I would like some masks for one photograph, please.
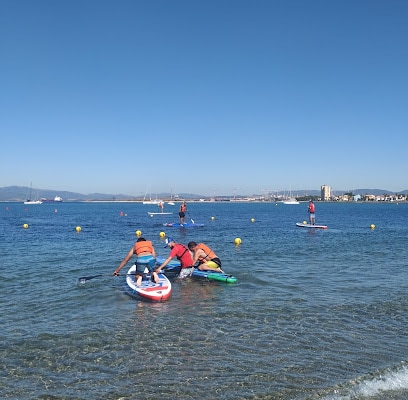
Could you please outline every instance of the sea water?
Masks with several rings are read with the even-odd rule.
[[[167,228],[162,223],[178,221],[178,207],[166,205],[164,210],[175,214],[150,217],[147,212],[157,212],[154,205],[114,202],[110,203],[44,203],[40,205],[24,205],[20,203],[1,203],[0,218],[0,339],[0,398],[5,399],[309,399],[339,400],[354,399],[408,399],[408,245],[408,203],[316,203],[316,223],[328,225],[328,230],[311,230],[296,227],[294,223],[308,220],[307,204],[291,205],[270,202],[260,203],[189,203],[187,217],[205,226],[198,228]],[[135,242],[137,229],[154,244],[158,256],[168,257],[169,252],[160,233],[186,244],[191,240],[208,243],[222,260],[223,270],[239,278],[235,285],[189,278],[173,281],[173,294],[167,302],[157,303],[136,300],[126,294],[124,276],[131,262],[115,278],[111,275]],[[97,274],[101,276],[82,284],[78,278]]]

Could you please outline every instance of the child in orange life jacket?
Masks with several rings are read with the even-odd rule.
[[[131,258],[135,254],[137,257],[135,262],[136,266],[136,271],[135,275],[136,285],[140,286],[142,282],[143,276],[149,273],[153,273],[152,274],[151,280],[158,284],[159,280],[157,273],[153,271],[156,261],[156,254],[152,242],[145,239],[141,237],[137,239],[136,243],[135,243],[119,266],[114,272],[113,275],[117,276],[121,270]]]
[[[312,200],[310,200],[309,203],[308,207],[309,217],[310,225],[315,225],[315,206]]]
[[[223,273],[221,266],[221,261],[218,257],[213,250],[212,250],[206,245],[202,243],[197,244],[196,242],[192,241],[188,243],[188,247],[193,254],[193,265],[200,270],[210,270]]]

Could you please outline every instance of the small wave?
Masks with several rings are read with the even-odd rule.
[[[330,395],[323,397],[322,400],[344,400],[367,399],[403,399],[407,398],[408,384],[408,362],[404,362],[397,367],[391,369],[387,369],[381,372],[379,371],[369,376],[365,376],[349,382],[348,388],[337,389]]]

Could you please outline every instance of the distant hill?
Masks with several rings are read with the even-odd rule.
[[[40,189],[32,188],[31,193],[32,199],[53,199],[57,196],[61,197],[65,201],[102,201],[125,200],[143,200],[143,196],[134,196],[123,194],[107,194],[99,193],[83,194],[74,192]],[[23,202],[30,196],[30,188],[22,186],[9,186],[7,187],[0,188],[0,201]],[[178,195],[180,199],[188,198],[189,199],[199,198],[204,197],[193,194],[182,193]],[[153,198],[170,198],[170,193],[163,193],[161,194],[152,194]]]
[[[53,199],[57,196],[61,197],[64,201],[98,201],[129,200],[140,201],[144,198],[140,196],[134,196],[123,194],[107,194],[99,193],[83,194],[74,192],[39,189],[32,188],[32,199]],[[30,187],[18,186],[9,186],[0,188],[0,201],[24,202],[29,197],[30,191]],[[395,192],[381,189],[352,189],[353,195],[358,195],[371,194],[375,195],[390,194],[395,194]],[[293,196],[298,197],[307,195],[320,196],[320,190],[300,190],[291,192]],[[185,193],[178,194],[178,199],[208,199],[212,197],[201,195]],[[152,194],[152,198],[164,199],[165,198],[170,198],[170,193],[159,193]],[[350,190],[342,191],[335,190],[333,194],[338,195],[350,192]],[[408,189],[397,193],[402,194],[408,194]],[[232,198],[232,196],[217,196],[217,198]],[[261,196],[260,194],[256,195],[251,194],[251,196]]]
[[[34,199],[53,199],[57,196],[61,197],[65,201],[75,201],[98,200],[111,200],[116,197],[114,195],[94,193],[86,195],[84,194],[66,191],[62,191],[39,189],[32,188],[31,193],[31,197]],[[30,191],[30,187],[18,186],[11,186],[0,188],[0,201],[25,201],[29,197]],[[122,199],[131,199],[131,196],[123,195],[116,195]]]
[[[375,195],[377,196],[385,194],[389,195],[398,194],[408,194],[408,189],[398,192],[394,192],[382,189],[353,189],[352,192],[355,195],[361,194],[359,195],[370,194]],[[341,191],[343,192],[336,191],[336,195],[337,194],[347,193],[351,191],[349,190],[345,191]]]

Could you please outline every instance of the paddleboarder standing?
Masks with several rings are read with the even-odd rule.
[[[309,215],[309,219],[310,225],[315,225],[315,206],[312,200],[309,201],[308,209]]]
[[[164,202],[162,201],[161,200],[158,204],[158,206],[161,211],[162,214],[164,211]]]
[[[184,200],[180,206],[179,213],[180,223],[181,225],[185,224],[185,214],[187,211],[187,206],[185,201]]]

